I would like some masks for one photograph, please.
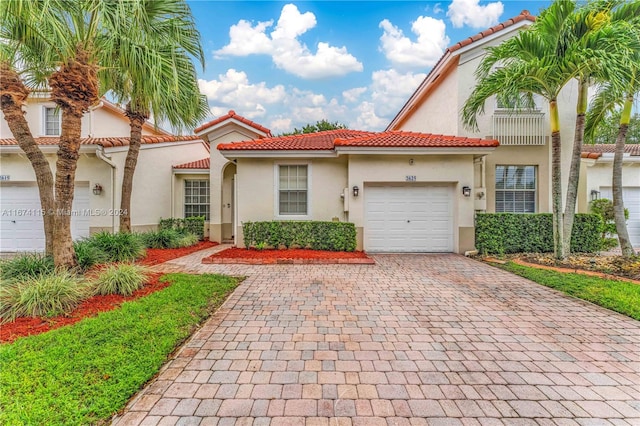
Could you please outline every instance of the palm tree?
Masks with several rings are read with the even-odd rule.
[[[126,114],[130,122],[130,143],[125,163],[122,187],[120,225],[120,232],[131,232],[131,198],[134,175],[141,143],[142,127],[152,114],[156,122],[166,122],[179,132],[186,127],[194,127],[208,115],[208,105],[204,96],[199,93],[196,71],[190,55],[204,65],[204,56],[200,43],[200,38],[187,3],[182,1],[156,0],[145,4],[144,20],[132,15],[132,33],[123,38],[122,51],[115,52],[113,62],[117,65],[104,75],[105,87],[110,87],[119,102],[127,102]],[[141,23],[146,29],[140,32]]]
[[[576,207],[580,169],[582,147],[584,140],[585,118],[588,105],[588,89],[591,83],[603,83],[615,87],[626,87],[629,74],[630,56],[639,45],[636,28],[640,13],[640,1],[601,0],[588,3],[577,11],[574,18],[567,21],[568,25],[564,38],[566,42],[587,53],[587,62],[572,65],[580,69],[577,79],[578,83],[578,95],[574,141],[565,204],[563,228],[564,247],[570,247],[571,236]]]
[[[569,60],[577,62],[580,58],[566,58],[559,44],[563,39],[562,35],[565,30],[567,20],[573,15],[576,6],[573,1],[556,1],[540,14],[534,23],[514,37],[495,47],[489,49],[476,72],[477,85],[463,106],[462,117],[464,126],[477,130],[477,115],[483,113],[485,101],[495,95],[503,104],[513,105],[514,109],[532,107],[532,95],[539,95],[549,103],[552,152],[552,200],[554,240],[554,250],[556,258],[563,258],[566,254],[563,237],[561,170],[561,141],[558,105],[558,96],[563,87],[578,74],[566,66]]]
[[[61,133],[56,165],[54,204],[54,221],[52,243],[52,252],[56,267],[70,268],[76,265],[70,225],[76,167],[79,155],[82,115],[99,100],[99,74],[112,72],[115,51],[124,58],[135,52],[127,50],[128,38],[141,41],[143,32],[149,28],[147,14],[156,2],[149,0],[130,0],[125,2],[94,0],[45,0],[41,1],[15,0],[8,2],[0,2],[0,35],[5,43],[14,51],[27,69],[36,69],[38,78],[46,81],[53,102],[57,104],[62,113]],[[17,62],[3,61],[3,66],[20,74]],[[42,177],[37,180],[48,192],[46,179]],[[16,113],[5,118],[12,120],[20,120]],[[37,168],[30,158],[38,174],[44,172]],[[33,52],[38,52],[40,56],[34,59]],[[124,64],[120,62],[114,65],[121,68]],[[16,96],[17,103],[25,101]],[[21,139],[27,140],[26,136],[19,134]],[[2,92],[3,100],[8,97]]]
[[[622,188],[622,170],[624,150],[627,133],[629,126],[634,98],[640,91],[640,65],[640,53],[632,65],[632,77],[629,81],[627,88],[623,93],[609,84],[602,85],[597,92],[587,117],[585,133],[589,139],[593,136],[598,125],[611,113],[621,106],[618,134],[616,138],[612,177],[612,188],[615,225],[623,257],[632,257],[635,252],[630,240],[625,218]]]

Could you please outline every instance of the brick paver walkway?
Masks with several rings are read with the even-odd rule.
[[[164,270],[184,269],[201,272],[217,272],[248,277],[219,311],[191,338],[155,379],[128,406],[124,414],[114,422],[118,425],[373,425],[577,425],[640,425],[640,322],[559,293],[500,270],[457,255],[377,255],[377,266],[343,265],[277,265],[268,266],[200,265],[201,253],[163,265]]]

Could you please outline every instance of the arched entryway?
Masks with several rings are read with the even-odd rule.
[[[225,165],[222,174],[222,185],[220,209],[221,209],[221,234],[223,242],[234,242],[235,232],[235,178],[237,167],[235,163],[230,162]]]

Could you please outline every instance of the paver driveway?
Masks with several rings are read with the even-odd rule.
[[[198,255],[182,260],[181,267],[202,272],[219,272],[248,276],[220,311],[204,325],[167,365],[161,374],[140,393],[115,423],[119,425],[362,425],[625,424],[640,425],[640,322],[567,296],[494,268],[457,255],[377,255],[377,266],[341,265],[274,265],[270,266],[198,265]]]

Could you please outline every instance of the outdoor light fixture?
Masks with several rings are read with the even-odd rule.
[[[462,189],[462,194],[466,197],[470,197],[471,193],[471,188],[468,186],[464,186]]]
[[[596,200],[600,198],[600,191],[595,190],[591,190],[590,194],[591,196],[591,200]]]
[[[97,183],[96,183],[94,187],[93,188],[93,194],[95,195],[99,195],[101,194],[103,189],[101,185]]]
[[[353,195],[354,197],[358,197],[359,193],[359,188],[356,184],[356,186],[353,186],[352,191],[353,189]]]

